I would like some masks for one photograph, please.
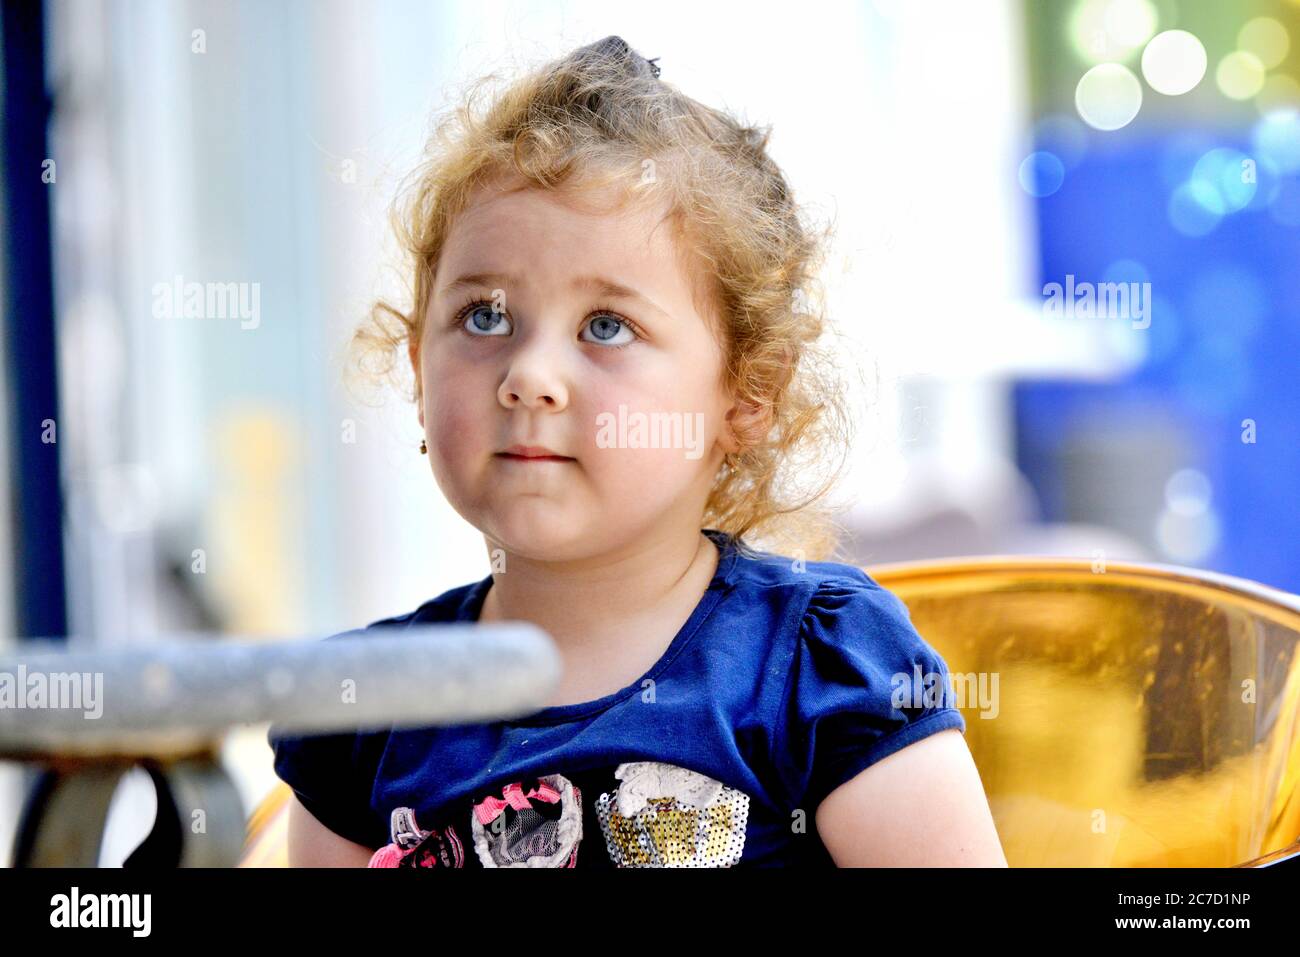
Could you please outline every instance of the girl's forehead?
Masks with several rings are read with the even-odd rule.
[[[666,217],[668,210],[666,204],[651,197],[636,199],[617,186],[570,190],[556,190],[533,187],[505,189],[487,186],[478,188],[470,195],[463,210],[456,218],[457,224],[486,219],[523,218],[538,220],[587,220],[598,221],[607,228],[630,228],[647,229]]]
[[[581,197],[576,202],[567,194],[535,188],[516,191],[480,192],[451,224],[441,259],[449,268],[485,268],[484,259],[509,259],[542,268],[571,260],[576,252],[586,260],[630,268],[640,265],[659,274],[662,270],[682,271],[681,248],[665,210],[650,202],[617,202],[617,193],[609,191],[594,202]]]

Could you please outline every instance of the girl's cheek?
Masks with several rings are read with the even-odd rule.
[[[619,480],[640,488],[671,480],[676,474],[688,472],[696,463],[686,455],[690,449],[704,446],[708,428],[707,415],[701,403],[688,388],[676,391],[664,387],[663,382],[673,380],[673,375],[666,373],[661,377],[650,377],[645,380],[601,383],[587,396],[584,441],[594,471],[621,476]],[[643,427],[638,441],[637,423]],[[638,442],[659,444],[647,447]]]
[[[490,408],[485,408],[485,403],[496,402],[490,385],[483,377],[483,370],[454,363],[431,363],[424,371],[427,400],[425,412],[427,424],[436,444],[451,453],[490,441],[483,433],[490,422]]]

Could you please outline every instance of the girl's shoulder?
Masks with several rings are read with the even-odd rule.
[[[804,624],[809,623],[810,617],[825,622],[844,616],[849,624],[861,624],[863,617],[874,619],[895,619],[900,615],[907,617],[907,609],[900,599],[877,582],[862,568],[852,564],[832,561],[809,561],[802,557],[750,551],[739,552],[734,567],[728,576],[729,584],[760,594],[769,603],[774,602],[773,590],[785,592],[789,601],[802,601],[805,605]]]
[[[798,612],[797,643],[803,653],[824,663],[833,656],[852,662],[866,679],[872,666],[907,671],[922,661],[929,671],[944,667],[942,659],[914,627],[906,604],[857,565],[831,561],[806,561],[801,558],[761,552],[753,557],[741,556],[731,577],[734,586],[751,591],[749,605],[785,606],[785,620],[794,621],[794,612]]]
[[[713,617],[715,626],[730,632],[745,632],[768,639],[757,644],[775,645],[779,654],[809,656],[824,664],[832,657],[847,659],[860,672],[874,665],[905,667],[937,657],[913,627],[906,604],[857,565],[835,561],[818,561],[740,546],[723,537],[719,576],[727,597]]]

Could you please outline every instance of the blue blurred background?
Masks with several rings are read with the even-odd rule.
[[[1295,42],[1300,6],[1290,3],[1111,3],[1028,4],[1035,152],[1023,179],[1034,198],[1039,231],[1036,266],[1046,284],[1070,274],[1095,281],[1119,278],[1149,282],[1153,297],[1149,329],[1117,328],[1129,366],[1097,383],[1027,378],[1016,386],[1017,463],[1032,483],[1046,519],[1098,522],[1124,532],[1166,560],[1225,572],[1300,591],[1300,513],[1294,502],[1295,477],[1300,471],[1300,246],[1300,123]],[[1147,48],[1152,37],[1168,29],[1183,31],[1204,45],[1206,76],[1186,94],[1161,95],[1145,75],[1138,113],[1123,128],[1098,130],[1084,123],[1075,95],[1089,62],[1125,64],[1138,75],[1160,69]]]
[[[434,114],[454,103],[460,86],[485,72],[530,64],[617,32],[693,97],[774,127],[770,148],[809,210],[837,223],[826,281],[860,431],[838,496],[858,563],[976,554],[1054,554],[1186,564],[1300,592],[1300,517],[1292,502],[1300,460],[1300,5],[1290,0],[880,0],[744,10],[692,3],[49,0],[3,6],[3,429],[0,474],[0,646],[36,636],[80,635],[106,645],[148,641],[175,630],[250,637],[333,633],[407,611],[490,570],[482,536],[449,508],[430,477],[414,408],[394,394],[360,395],[343,387],[343,348],[376,295],[401,296],[386,207],[419,154]],[[157,314],[157,289],[178,279],[257,288],[257,321]],[[251,805],[275,782],[261,727],[232,734],[226,759]],[[128,785],[102,861],[120,862],[152,820],[148,780]],[[1051,287],[1133,293],[1114,313],[1089,318],[1084,299],[1056,300]],[[0,847],[22,791],[0,765]]]

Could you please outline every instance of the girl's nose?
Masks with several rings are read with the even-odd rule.
[[[532,360],[520,356],[512,364],[498,391],[498,399],[504,407],[511,408],[520,405],[541,410],[558,411],[567,405],[568,391],[559,372],[551,365],[544,365],[535,356]]]
[[[525,390],[522,395],[511,391],[504,392],[503,404],[509,407],[521,404],[529,408],[538,408],[557,407],[561,404],[554,395],[544,392],[538,392],[534,394],[535,390]]]

